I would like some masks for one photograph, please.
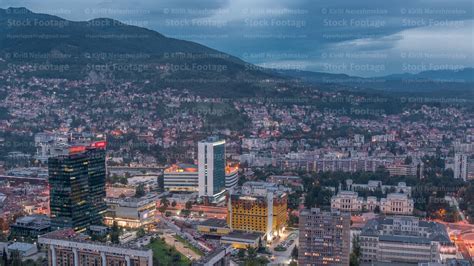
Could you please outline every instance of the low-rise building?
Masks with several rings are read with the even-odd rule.
[[[353,212],[374,211],[378,205],[380,211],[385,214],[406,215],[411,215],[414,210],[414,200],[410,198],[407,194],[401,193],[389,193],[386,198],[381,198],[379,202],[375,196],[368,196],[365,201],[363,197],[359,197],[357,192],[351,191],[339,191],[337,194],[331,197],[331,211]]]
[[[221,244],[230,244],[233,248],[244,249],[248,248],[249,246],[254,248],[258,248],[261,238],[262,240],[263,234],[259,233],[246,232],[240,231],[234,231],[223,237],[220,239]]]
[[[198,232],[204,235],[214,235],[219,236],[228,235],[231,231],[231,230],[227,224],[226,220],[216,219],[212,218],[204,221],[200,223],[197,227]]]
[[[438,223],[419,220],[419,218],[410,216],[394,216],[392,217],[383,217],[370,220],[362,229],[359,239],[361,250],[361,260],[364,262],[386,262],[393,263],[397,262],[404,263],[437,262],[441,262],[441,253],[443,249],[455,247],[451,241],[444,225]]]
[[[140,247],[132,244],[128,245],[118,245],[92,241],[84,235],[78,234],[71,229],[55,231],[38,237],[38,242],[46,248],[48,252],[48,265],[109,265],[140,266],[153,266],[153,254],[151,249]]]
[[[230,261],[231,249],[229,245],[228,246],[215,248],[215,250],[198,260],[192,263],[192,266],[225,266],[230,265]]]
[[[156,210],[156,203],[158,198],[156,194],[151,193],[141,198],[130,197],[126,198],[106,198],[107,210],[104,220],[106,225],[112,225],[116,221],[119,227],[133,228],[137,228],[148,225],[154,222]]]
[[[32,256],[38,252],[37,246],[35,244],[19,242],[14,242],[8,246],[8,252],[11,256],[12,252],[18,252],[19,256],[23,259],[26,257]]]
[[[134,176],[127,179],[127,183],[129,186],[136,187],[140,185],[143,185],[148,187],[151,189],[156,189],[158,186],[158,175],[154,174],[147,174],[145,175],[134,175]]]
[[[177,192],[198,192],[198,166],[191,164],[187,164],[179,163],[181,164],[176,164],[164,170],[164,188],[166,191]]]
[[[10,231],[11,237],[16,238],[23,237],[35,239],[40,235],[49,232],[51,227],[50,218],[45,215],[32,215],[30,216],[21,217],[16,220],[14,224],[10,225]]]
[[[378,191],[384,194],[393,192],[406,194],[411,197],[411,193],[412,189],[409,185],[408,187],[405,182],[400,182],[396,185],[385,185],[381,182],[383,181],[375,180],[371,180],[366,184],[354,184],[352,180],[351,179],[347,179],[345,183],[346,183],[346,190],[349,190],[357,192],[364,192],[368,191],[372,192],[376,192]]]
[[[276,184],[282,185],[293,188],[298,190],[302,190],[303,188],[303,183],[301,177],[297,176],[283,175],[271,175],[271,176],[267,178],[267,182],[270,182]]]

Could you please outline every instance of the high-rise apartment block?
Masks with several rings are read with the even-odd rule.
[[[300,214],[299,227],[300,231],[299,238],[299,246],[298,261],[299,265],[338,265],[345,266],[349,265],[350,243],[350,214],[335,211],[331,212],[322,211],[318,208],[313,208],[304,210]]]
[[[455,153],[454,160],[454,167],[453,171],[454,173],[454,178],[459,179],[461,179],[465,181],[468,179],[468,155],[464,153]]]

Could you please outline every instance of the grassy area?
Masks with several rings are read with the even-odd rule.
[[[199,249],[195,247],[191,244],[185,239],[178,235],[173,236],[180,242],[182,243],[188,248],[197,254],[201,256],[202,256],[206,255]]]
[[[287,250],[288,249],[284,247],[279,245],[280,246],[275,247],[274,250],[278,252],[282,252]]]
[[[190,260],[180,253],[173,247],[167,245],[163,239],[155,239],[147,246],[152,249],[153,253],[153,265],[176,266],[187,266],[191,265]]]

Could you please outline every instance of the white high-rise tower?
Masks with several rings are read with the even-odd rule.
[[[462,179],[465,181],[467,180],[467,176],[468,176],[467,172],[468,166],[467,167],[468,161],[468,157],[466,154],[462,153],[456,153],[454,157],[454,170],[453,168],[454,174],[454,178],[458,179]]]
[[[223,194],[225,190],[225,168],[226,164],[225,151],[225,140],[220,140],[216,137],[210,137],[198,143],[198,172],[199,170],[198,178],[199,196],[215,198]]]

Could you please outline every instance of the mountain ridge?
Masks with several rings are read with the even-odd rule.
[[[36,13],[23,8],[0,9],[0,58],[4,59],[7,69],[9,64],[39,64],[68,65],[68,71],[35,71],[24,75],[81,79],[93,76],[98,80],[117,80],[122,79],[147,81],[158,87],[179,87],[185,89],[194,89],[204,94],[233,95],[256,95],[280,85],[285,79],[265,72],[236,57],[194,42],[170,38],[153,30],[125,24],[117,20],[106,18],[98,18],[86,21],[70,21],[59,17]],[[64,56],[53,56],[59,54]]]
[[[415,74],[403,73],[377,77],[365,78],[343,74],[334,74],[321,72],[263,69],[236,57],[194,42],[170,38],[154,30],[126,24],[112,18],[96,18],[86,21],[72,21],[53,15],[35,13],[23,7],[0,9],[0,59],[3,58],[4,68],[20,69],[14,64],[66,64],[69,71],[37,71],[22,73],[27,76],[65,77],[71,79],[81,79],[93,77],[94,82],[123,79],[148,81],[157,87],[170,87],[190,88],[205,94],[224,96],[231,95],[250,96],[265,93],[273,93],[281,88],[286,89],[294,85],[292,81],[303,82],[307,84],[333,88],[339,86],[360,89],[364,88],[391,91],[441,90],[445,88],[464,89],[474,81],[474,68],[467,68],[456,72],[450,71],[426,71]]]

